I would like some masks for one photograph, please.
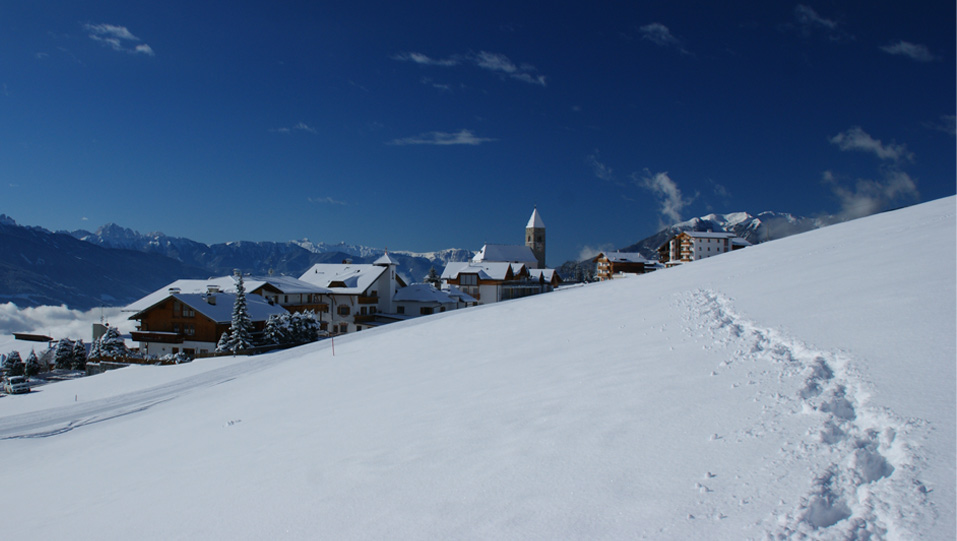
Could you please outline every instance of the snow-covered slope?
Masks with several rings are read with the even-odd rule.
[[[648,275],[423,318],[341,338],[327,341],[260,357],[197,361],[185,366],[132,368],[41,388],[30,395],[0,398],[0,474],[6,538],[417,539],[764,539],[773,536],[821,539],[948,539],[955,534],[955,325],[955,198],[951,198],[850,222]]]

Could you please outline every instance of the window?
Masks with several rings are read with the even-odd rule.
[[[397,313],[400,314],[405,314],[405,307],[403,306],[397,306]]]
[[[350,314],[350,310],[349,306],[345,305],[340,305],[337,309],[337,313],[341,316],[347,316]]]
[[[459,285],[477,285],[478,281],[478,278],[476,274],[460,274],[459,277]]]
[[[420,315],[428,315],[433,314],[434,310],[432,307],[423,307],[421,308],[420,309]]]
[[[360,310],[360,314],[363,315],[367,315],[367,308],[364,306],[362,306]]]

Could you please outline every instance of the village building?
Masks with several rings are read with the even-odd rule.
[[[331,317],[328,328],[323,329],[335,334],[359,331],[393,321],[388,315],[395,313],[395,295],[402,288],[406,287],[407,283],[396,271],[397,263],[386,253],[371,264],[315,264],[298,278],[300,280],[327,290],[331,305],[329,311]]]
[[[732,233],[724,232],[712,232],[684,231],[674,236],[658,248],[660,262],[669,267],[706,258],[750,246],[749,242]]]
[[[394,298],[397,315],[412,317],[444,312],[457,309],[460,302],[446,291],[437,289],[430,284],[418,283],[399,289]]]
[[[236,294],[213,290],[202,293],[185,293],[173,288],[162,295],[150,297],[157,300],[133,314],[130,319],[140,321],[137,330],[131,333],[131,338],[139,343],[140,353],[161,356],[168,354],[183,353],[191,357],[214,352],[219,339],[230,328]],[[261,335],[269,316],[288,313],[286,309],[258,295],[246,295],[247,310],[253,325],[252,336]],[[145,306],[138,301],[136,306]]]
[[[526,225],[525,245],[486,244],[469,262],[450,262],[441,275],[442,283],[446,286],[453,286],[477,300],[481,304],[488,304],[552,291],[561,281],[559,275],[552,269],[545,268],[545,251],[546,247],[545,226],[536,207]]]
[[[609,280],[618,277],[643,274],[652,271],[656,269],[655,263],[648,260],[639,253],[635,252],[602,252],[592,260],[596,265],[596,278],[600,281]]]

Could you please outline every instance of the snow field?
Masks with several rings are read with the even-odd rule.
[[[713,539],[900,539],[953,537],[955,530],[955,356],[954,197],[757,246],[655,274],[409,321],[336,339],[334,357],[330,341],[247,359],[211,359],[189,365],[133,368],[46,387],[28,396],[0,398],[0,477],[19,490],[0,497],[4,510],[22,519],[5,524],[12,537],[143,538],[529,539],[582,538]],[[949,243],[903,273],[885,255],[936,244]]]

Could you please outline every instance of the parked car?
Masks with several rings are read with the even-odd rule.
[[[3,382],[3,391],[9,394],[17,394],[30,392],[30,386],[26,377],[22,376],[7,376]]]

